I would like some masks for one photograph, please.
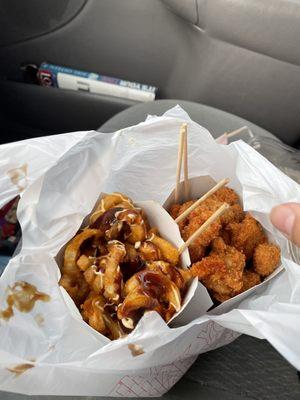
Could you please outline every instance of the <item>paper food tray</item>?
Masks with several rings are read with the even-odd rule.
[[[179,199],[178,203],[183,203],[190,200],[197,200],[214,187],[217,183],[214,179],[209,176],[198,176],[200,177],[189,178],[189,197],[187,200],[184,195],[184,182],[180,182],[179,187]],[[228,311],[232,309],[239,304],[247,297],[256,292],[260,290],[265,286],[281,272],[283,268],[281,263],[271,275],[270,275],[259,284],[235,296],[230,299],[225,301],[221,304],[213,308],[209,313],[218,315]],[[162,206],[167,210],[169,210],[170,206],[175,203],[175,188],[168,197]],[[264,228],[264,232],[268,238],[269,242],[273,243],[278,244],[277,242],[271,233]],[[241,193],[237,193],[240,195],[240,203],[243,208],[243,203]],[[226,186],[230,187],[230,183]],[[214,301],[211,299],[212,305]]]
[[[213,304],[206,289],[195,277],[191,282],[185,296],[182,300],[182,305],[180,311],[176,312],[169,321],[168,325],[177,327],[189,323],[199,316],[205,313]],[[134,202],[135,206],[139,207],[144,210],[151,227],[157,227],[161,237],[166,239],[177,248],[184,243],[181,237],[178,226],[166,210],[159,204],[153,201],[143,201],[139,202]],[[84,323],[80,313],[73,301],[64,288],[60,286],[60,289],[72,316],[80,320]],[[84,219],[81,228],[84,228],[88,225],[90,217],[97,208],[106,193],[101,193],[91,212]],[[188,268],[191,264],[188,250],[186,249],[180,256],[182,268]],[[63,256],[67,242],[60,250],[55,258],[61,270],[63,263]],[[111,340],[99,333],[106,342]]]

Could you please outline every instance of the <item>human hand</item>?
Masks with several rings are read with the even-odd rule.
[[[270,218],[273,225],[289,238],[292,242],[298,246],[300,246],[300,203],[287,203],[274,207],[271,211]]]

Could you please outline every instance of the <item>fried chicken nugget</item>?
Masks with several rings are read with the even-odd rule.
[[[230,245],[231,240],[230,233],[224,228],[220,230],[219,237],[221,237],[226,244],[229,245]]]
[[[171,216],[175,219],[191,206],[191,205],[195,203],[194,199],[190,201],[188,201],[180,205],[181,204],[173,204],[170,209],[169,212]],[[187,225],[188,221],[188,218],[186,218],[178,224],[180,230],[184,230],[182,229]]]
[[[203,225],[203,224],[213,213],[213,211],[202,209],[200,213],[192,218],[191,217],[187,226],[183,229],[182,234],[183,240],[186,241],[199,227]],[[218,219],[210,224],[207,229],[198,236],[193,243],[198,246],[203,246],[205,247],[209,245],[213,239],[217,237],[221,228],[220,220]]]
[[[226,210],[225,211],[220,217],[221,224],[224,226],[228,225],[229,223],[236,222],[242,222],[245,216],[245,214],[242,208],[239,204],[233,204]]]
[[[211,292],[211,295],[217,302],[222,303],[228,300],[234,296],[236,294],[230,295],[226,294],[222,294],[215,292]]]
[[[208,226],[206,230],[199,235],[189,247],[190,256],[192,263],[199,261],[204,257],[205,253],[205,248],[210,244],[212,240],[218,236],[221,229],[220,219],[218,219]],[[181,231],[182,237],[185,242],[214,212],[204,208],[198,207],[190,214],[188,224]],[[197,211],[193,217],[190,215]]]
[[[190,245],[189,248],[190,257],[192,262],[196,262],[200,260],[204,255],[205,251],[205,246],[200,245],[198,242]],[[188,202],[181,204],[183,205],[177,204],[173,204],[175,205],[171,206],[170,212],[174,219],[175,219],[194,203],[194,201],[188,201]],[[182,235],[185,240],[193,233],[188,232],[193,228],[189,227],[186,227],[190,224],[191,217],[192,212],[187,218],[179,223],[179,228]],[[195,230],[199,227],[197,226],[198,227],[194,228]]]
[[[214,239],[211,244],[211,253],[225,253],[229,246],[226,243],[223,239],[222,237],[218,237]]]
[[[219,189],[218,189],[215,193],[211,195],[211,198],[215,199],[223,203],[224,202],[230,205],[235,205],[233,204],[239,203],[239,197],[237,193],[232,189],[227,187],[223,187]]]
[[[228,300],[238,294],[242,293],[251,288],[261,283],[261,279],[259,275],[256,272],[248,270],[244,270],[243,277],[242,276],[243,284],[243,285],[240,291],[231,293],[230,295],[224,295],[214,292],[212,294],[215,299],[221,303],[227,300]]]
[[[192,271],[194,275],[199,277],[199,278],[206,287],[214,293],[224,296],[231,296],[241,290],[243,283],[242,277],[245,265],[245,256],[240,252],[234,248],[225,244],[220,237],[213,242],[213,249],[209,256],[204,258],[199,262],[192,265]]]
[[[197,243],[193,242],[188,248],[190,256],[191,262],[194,263],[201,260],[204,257],[205,253],[205,246],[200,245],[196,242]]]
[[[254,269],[260,276],[265,277],[269,276],[278,266],[280,262],[280,253],[281,255],[280,249],[277,245],[270,243],[264,243],[260,244],[255,248],[253,258],[253,263]]]
[[[172,217],[174,220],[180,215],[180,211],[181,205],[179,204],[175,204],[171,205],[171,206],[169,210],[169,213]]]
[[[230,223],[225,229],[230,233],[231,241],[231,245],[244,253],[246,257],[246,261],[252,258],[254,250],[256,246],[267,241],[267,239],[259,222],[253,218],[250,214],[247,214],[244,220],[240,223]]]
[[[244,217],[244,213],[241,207],[238,203],[238,196],[231,188],[222,188],[203,202],[187,216],[187,218],[179,223],[179,227],[183,238],[186,241],[226,200],[230,206],[220,217],[220,218],[208,227],[189,247],[189,251],[192,263],[199,261],[205,256],[205,248],[210,244],[212,240],[218,236],[222,226],[226,226],[229,222],[241,222]],[[180,215],[196,201],[191,200],[180,205],[175,203],[170,209],[171,214],[175,219]],[[227,235],[224,231],[222,236]]]
[[[222,226],[225,226],[231,222],[241,222],[244,218],[245,214],[242,208],[237,202],[232,205],[229,204],[229,208],[218,218]],[[217,211],[218,208],[222,206],[223,202],[213,197],[213,195],[207,199],[202,203],[194,210],[190,214],[189,218],[192,219],[195,217],[200,215],[206,210],[213,212]]]
[[[243,277],[243,284],[242,288],[240,292],[241,293],[261,283],[261,279],[259,274],[253,271],[249,270],[244,270]]]
[[[210,256],[205,257],[200,261],[192,264],[191,269],[193,276],[198,277],[201,281],[207,278],[212,275],[219,274],[225,274],[227,270],[226,267],[225,263],[222,257],[216,255],[212,257]]]

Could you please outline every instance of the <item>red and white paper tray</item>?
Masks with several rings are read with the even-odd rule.
[[[277,204],[289,201],[300,201],[300,187],[245,143],[239,141],[226,146],[217,144],[206,129],[193,122],[178,105],[160,117],[150,117],[143,123],[112,134],[93,132],[81,136],[76,143],[61,152],[51,166],[23,189],[18,211],[23,234],[22,249],[10,262],[0,280],[0,310],[7,309],[7,296],[17,282],[26,282],[49,296],[48,301],[37,301],[29,312],[22,312],[13,307],[14,314],[7,320],[0,318],[0,389],[24,394],[144,397],[161,395],[170,389],[185,372],[199,354],[227,344],[243,333],[266,339],[296,368],[300,369],[299,321],[300,309],[300,267],[291,258],[287,239],[273,228],[268,217],[270,209]],[[240,194],[245,210],[251,211],[282,249],[282,271],[268,282],[216,315],[208,314],[199,305],[199,314],[192,319],[169,327],[155,311],[145,314],[134,331],[124,339],[109,341],[86,324],[59,287],[60,270],[55,258],[60,249],[72,238],[92,209],[101,192],[122,192],[138,202],[150,199],[160,204],[164,203],[174,187],[176,168],[179,126],[187,121],[189,134],[189,162],[190,178],[208,176],[217,181],[225,177],[230,179],[230,186]],[[4,147],[5,158],[1,157],[3,175],[7,174],[17,153],[25,150],[20,141],[15,149],[13,145]],[[5,190],[7,180],[1,180],[0,189]],[[7,200],[16,192],[7,190]],[[30,162],[31,150],[27,155]]]

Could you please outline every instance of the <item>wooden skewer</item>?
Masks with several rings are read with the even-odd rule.
[[[187,209],[180,215],[175,219],[175,221],[177,224],[183,220],[196,208],[204,201],[210,196],[214,193],[219,189],[225,185],[229,183],[229,179],[225,178],[227,179],[223,179],[219,182],[211,189]]]
[[[188,170],[188,150],[187,131],[187,124],[184,124],[184,138],[183,153],[183,157],[184,177],[184,189],[185,201],[187,201],[189,197],[189,189]]]
[[[223,214],[225,210],[229,208],[229,204],[225,203],[217,209],[215,213],[210,216],[192,235],[188,238],[186,242],[181,245],[178,250],[179,254],[182,254],[188,247],[203,231],[207,229],[207,227]]]
[[[227,137],[228,138],[232,137],[236,135],[237,135],[243,131],[244,130],[249,128],[246,126],[244,126],[240,128],[230,132],[229,133],[225,132],[225,133]]]
[[[186,125],[188,124],[182,124],[180,130],[180,134],[178,151],[177,168],[176,173],[176,177],[175,196],[175,202],[178,203],[179,199],[179,192],[180,180],[182,164],[183,155],[184,139],[184,133],[186,129]]]
[[[243,131],[243,130],[248,129],[248,130],[250,129],[246,126],[244,126],[240,128],[230,132],[225,132],[217,138],[216,137],[216,142],[222,144],[228,144],[227,142],[228,138],[230,138],[237,135]]]

